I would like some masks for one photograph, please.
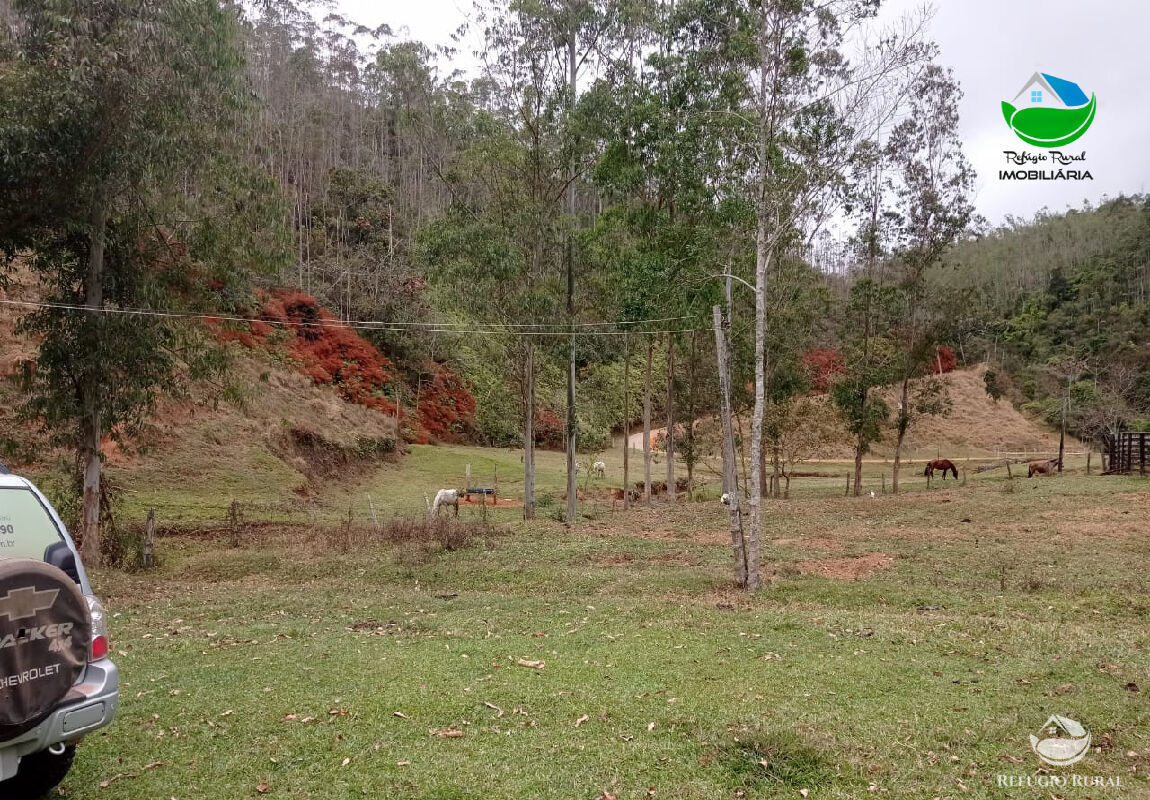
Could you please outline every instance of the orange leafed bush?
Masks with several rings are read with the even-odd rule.
[[[941,372],[946,373],[952,372],[957,366],[957,359],[952,348],[945,345],[941,345],[937,347],[935,360],[929,366],[929,371],[937,373],[941,367]]]
[[[810,377],[812,387],[819,392],[826,392],[835,376],[845,372],[845,364],[841,353],[837,350],[824,348],[809,351],[803,355],[802,361]]]
[[[396,414],[396,402],[387,396],[397,380],[392,362],[373,345],[318,304],[314,297],[296,290],[279,289],[269,292],[257,291],[259,307],[253,319],[237,325],[212,317],[205,322],[221,341],[235,341],[247,347],[270,346],[274,340],[269,339],[276,330],[288,332],[282,344],[299,366],[299,370],[318,384],[336,387],[346,401],[376,409],[388,415]],[[423,387],[416,413],[409,418],[407,410],[401,410],[403,438],[425,444],[433,438],[442,441],[459,441],[475,416],[476,402],[460,377],[445,367],[438,367],[430,385]]]
[[[430,384],[422,388],[418,411],[420,422],[425,431],[431,436],[440,441],[449,442],[459,441],[473,418],[476,410],[476,401],[467,389],[459,376],[444,367],[439,367]]]

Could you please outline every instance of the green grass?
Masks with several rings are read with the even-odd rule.
[[[1054,712],[1080,720],[1106,749],[1086,757],[1078,772],[1123,778],[1121,791],[1065,790],[1065,796],[1150,797],[1149,639],[1145,568],[1150,556],[1150,483],[1135,478],[1063,477],[1013,483],[991,473],[943,489],[855,499],[810,478],[792,500],[767,503],[764,588],[753,597],[730,588],[724,510],[716,503],[680,503],[616,514],[599,507],[571,533],[547,519],[527,526],[509,509],[503,533],[451,552],[418,543],[387,544],[358,516],[345,553],[338,524],[281,526],[252,531],[239,548],[222,539],[184,536],[159,540],[160,568],[147,575],[103,571],[95,577],[113,615],[114,648],[124,681],[120,714],[112,727],[86,741],[62,792],[70,798],[393,797],[430,798],[647,798],[796,798],[804,788],[812,798],[1048,797],[1046,791],[997,789],[995,775],[1032,775],[1039,767],[1026,739]],[[390,466],[324,500],[333,507],[370,490],[381,514],[416,514],[422,507],[406,496],[471,461],[474,475],[498,459],[500,476],[518,466],[517,454],[467,449],[417,448],[401,470]],[[852,581],[809,574],[810,565],[882,552],[894,559],[889,567]],[[561,486],[561,456],[544,454],[540,484],[545,492]],[[544,660],[543,669],[518,666],[518,659]]]

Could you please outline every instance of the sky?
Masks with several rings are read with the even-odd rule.
[[[978,211],[996,226],[1008,217],[1027,218],[1044,207],[1055,213],[1082,206],[1084,200],[1096,205],[1107,197],[1150,190],[1150,81],[1145,77],[1150,54],[1150,1],[1134,0],[935,0],[927,35],[940,46],[939,62],[952,68],[963,89],[960,130],[966,156],[978,173],[975,201]],[[1097,95],[1097,116],[1085,135],[1063,149],[1076,155],[1085,152],[1085,161],[1062,169],[1089,170],[1093,181],[1012,181],[999,179],[1000,170],[1021,168],[1007,163],[1004,150],[1043,152],[1018,140],[1002,116],[1001,100],[1011,101],[1037,71],[1077,83],[1087,95]],[[470,17],[471,0],[334,0],[337,7],[347,16],[372,27],[385,22],[402,35],[433,45],[451,43],[451,34]],[[923,8],[922,0],[885,0],[879,22],[885,24]],[[465,70],[476,68],[477,33],[461,41],[456,65]]]

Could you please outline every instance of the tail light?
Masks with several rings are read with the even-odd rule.
[[[87,598],[92,624],[91,631],[92,635],[89,661],[95,661],[106,657],[110,649],[110,643],[108,639],[106,617],[104,609],[101,603],[97,598],[89,596]]]

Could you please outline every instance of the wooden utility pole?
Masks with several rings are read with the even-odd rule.
[[[666,401],[667,422],[666,427],[666,475],[667,491],[672,500],[676,495],[674,456],[675,451],[674,410],[674,334],[668,334],[667,392]]]
[[[629,334],[624,334],[625,351],[624,360],[624,393],[623,416],[623,509],[628,510],[630,505],[629,455],[630,415],[629,383],[630,361],[631,355],[629,341]]]
[[[566,244],[567,313],[570,331],[568,380],[567,385],[567,487],[568,493],[566,522],[569,528],[575,525],[577,509],[576,440],[575,379],[576,370],[574,312],[574,233],[569,229]],[[576,22],[573,2],[568,8],[570,25],[567,47],[569,88],[568,113],[573,114],[577,88],[577,64]],[[576,207],[575,186],[575,162],[572,154],[569,170],[567,192],[567,212],[569,216],[569,225],[573,226]]]
[[[145,535],[143,549],[143,565],[145,569],[150,569],[154,567],[154,548],[155,516],[154,509],[150,509],[147,513]]]
[[[721,308],[717,304],[713,308],[713,318],[715,333],[721,397],[721,414],[723,437],[723,488],[728,497],[729,523],[733,550],[735,582],[741,587],[747,585],[747,562],[743,536],[741,513],[741,493],[738,480],[732,419],[729,364]]]
[[[644,380],[643,438],[644,446],[644,502],[649,508],[651,501],[651,381],[653,350],[653,341],[648,336],[647,357]]]

